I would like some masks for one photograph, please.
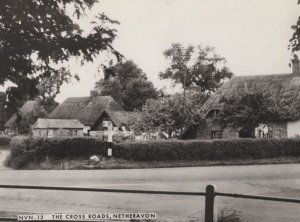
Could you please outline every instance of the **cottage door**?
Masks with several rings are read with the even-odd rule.
[[[54,135],[53,129],[49,129],[48,132],[48,137],[53,137]]]

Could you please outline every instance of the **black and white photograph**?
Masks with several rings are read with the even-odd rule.
[[[0,0],[0,222],[17,221],[73,221],[184,222],[300,222],[300,0],[48,0]]]

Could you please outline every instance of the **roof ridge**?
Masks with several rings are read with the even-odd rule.
[[[244,78],[259,77],[272,77],[270,76],[275,77],[273,76],[282,77],[290,77],[294,75],[291,73],[278,73],[276,74],[260,74],[250,75],[246,75],[234,76],[231,78],[241,78],[246,77]]]

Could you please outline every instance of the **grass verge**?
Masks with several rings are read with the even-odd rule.
[[[145,161],[133,161],[121,159],[111,158],[103,158],[99,163],[94,165],[88,164],[88,160],[81,158],[74,159],[52,160],[46,160],[37,164],[33,163],[29,164],[26,169],[33,170],[71,170],[108,169],[128,169],[151,168],[162,168],[185,167],[189,167],[212,166],[220,166],[243,165],[255,165],[278,164],[285,164],[300,163],[300,157],[281,157],[279,158],[267,159],[255,160],[251,159],[239,160],[206,161],[155,161],[151,162]]]

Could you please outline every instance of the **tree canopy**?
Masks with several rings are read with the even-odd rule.
[[[29,0],[25,1],[21,0],[2,0],[0,10],[0,85],[2,85],[7,81],[14,83],[17,87],[12,87],[7,90],[8,97],[12,106],[19,106],[18,102],[33,98],[40,93],[41,87],[38,87],[39,82],[44,86],[46,82],[51,83],[55,79],[60,81],[53,84],[61,83],[68,80],[66,77],[66,72],[61,72],[59,67],[61,63],[67,61],[72,57],[80,58],[82,62],[91,61],[102,51],[109,51],[119,58],[120,54],[112,47],[112,43],[116,36],[116,31],[112,26],[119,23],[109,18],[104,14],[97,15],[92,22],[92,29],[88,34],[75,22],[85,16],[87,11],[97,4],[98,0],[33,0]]]
[[[294,31],[291,39],[290,40],[289,48],[291,49],[293,53],[297,51],[300,51],[300,17],[299,15],[297,22],[296,20],[296,24],[292,26],[292,28]],[[298,0],[298,4],[300,4],[300,0]]]
[[[223,97],[221,100],[224,104],[219,117],[220,122],[225,126],[229,126],[243,131],[247,136],[248,134],[250,138],[254,136],[254,130],[259,124],[264,123],[278,119],[281,115],[282,110],[279,106],[277,102],[270,98],[270,96],[258,92],[254,93],[249,93],[241,95],[237,95],[236,97],[228,99]]]
[[[184,90],[191,87],[198,87],[201,92],[210,93],[216,91],[222,84],[224,79],[229,78],[233,75],[226,66],[226,60],[215,52],[214,48],[209,46],[203,47],[200,45],[196,47],[192,46],[185,47],[178,43],[173,43],[169,49],[165,50],[163,54],[166,59],[170,61],[170,65],[165,71],[160,73],[160,79],[169,79],[173,80],[175,84],[181,84]]]
[[[158,93],[151,82],[148,79],[145,73],[132,61],[127,61],[125,62],[116,64],[108,67],[104,67],[104,78],[97,82],[96,83],[94,91],[100,95],[109,95],[113,97],[119,104],[123,106],[125,110],[130,111],[137,109],[141,109],[148,99],[155,99],[158,97]]]
[[[168,133],[179,130],[188,125],[192,123],[198,122],[200,120],[199,111],[204,102],[208,99],[208,95],[204,93],[189,91],[186,93],[185,99],[184,97],[183,93],[177,93],[173,95],[165,96],[162,98],[155,100],[148,100],[145,105],[144,105],[140,114],[140,120],[132,123],[131,124],[130,128],[137,132],[151,132],[164,131]],[[184,107],[182,101],[187,100]]]

